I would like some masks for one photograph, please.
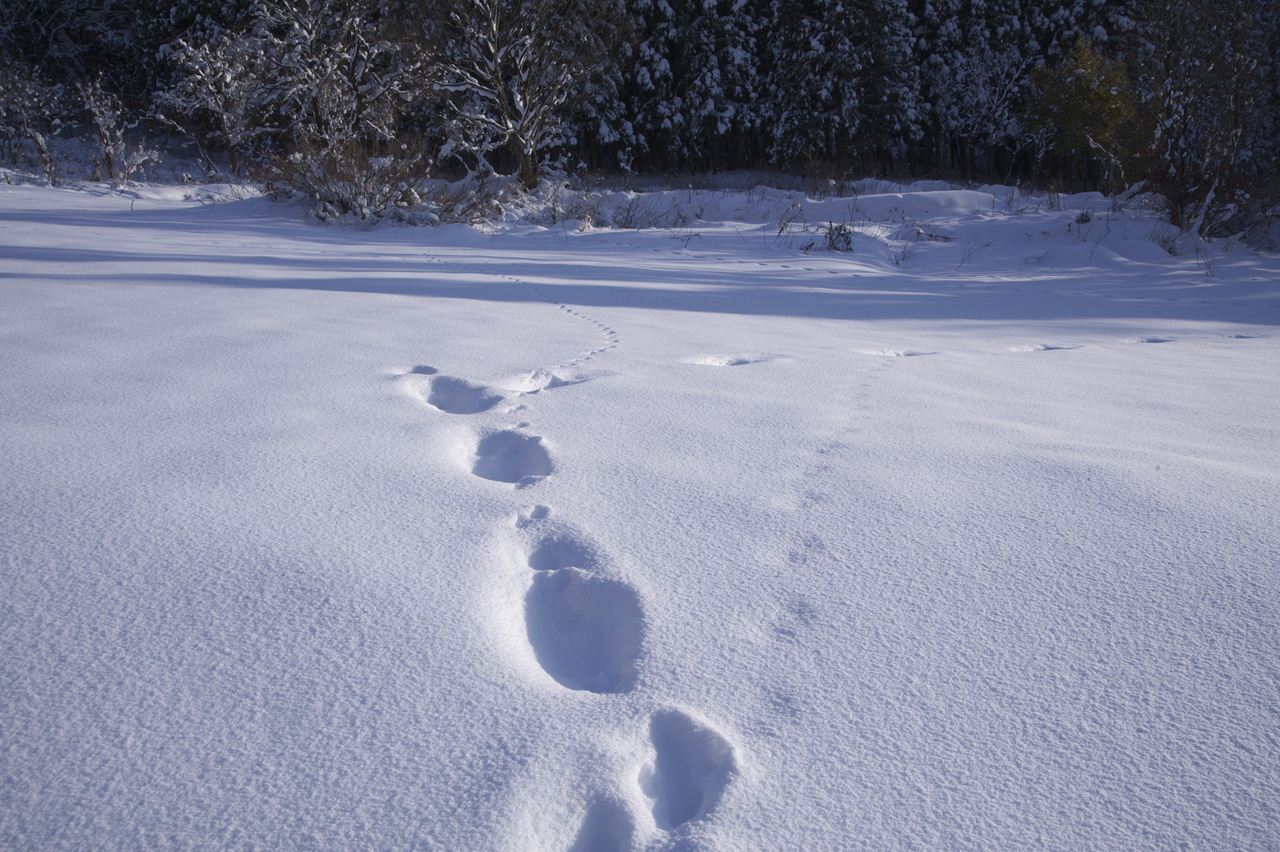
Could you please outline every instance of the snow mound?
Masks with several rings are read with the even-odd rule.
[[[559,369],[552,370],[544,369],[536,369],[513,377],[501,382],[503,386],[516,393],[529,394],[560,388],[582,383],[596,377],[601,374]]]

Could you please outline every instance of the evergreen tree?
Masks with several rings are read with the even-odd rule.
[[[631,68],[624,87],[627,114],[634,133],[636,152],[644,161],[666,168],[727,166],[731,149],[743,150],[743,142],[759,124],[762,84],[756,38],[760,20],[750,0],[630,0],[634,35],[626,53]]]
[[[866,70],[872,63],[866,32],[848,0],[773,0],[771,7],[770,116],[772,125],[771,156],[776,163],[812,165],[820,161],[832,162],[840,172],[850,167],[855,135],[861,130],[863,115],[860,84]]]

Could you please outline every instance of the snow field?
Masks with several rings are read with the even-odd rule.
[[[346,230],[312,226],[258,199],[200,206],[145,188],[137,197],[5,186],[0,194],[0,607],[0,740],[5,743],[0,841],[11,847],[147,846],[406,847],[453,849],[1272,847],[1280,835],[1276,736],[1280,474],[1280,272],[1275,259],[1232,247],[1211,262],[1169,257],[1148,239],[1157,223],[1131,212],[1081,239],[1074,220],[1098,199],[1077,196],[1064,211],[1004,211],[1001,192],[907,192],[855,201],[895,222],[901,207],[948,241],[920,240],[911,255],[867,212],[848,256],[805,248],[815,228],[778,238],[776,208],[810,203],[793,195],[707,193],[706,219],[676,229],[630,232],[529,227]]]

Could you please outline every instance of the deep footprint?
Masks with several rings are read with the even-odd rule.
[[[597,798],[589,805],[585,819],[568,852],[621,852],[631,849],[634,826],[630,815],[622,804],[612,799],[604,798]]]
[[[452,414],[472,414],[488,411],[504,399],[501,395],[484,386],[446,375],[436,375],[429,380],[429,389],[425,398],[427,403],[444,412]]]
[[[638,596],[629,586],[613,580],[592,576],[574,568],[537,572],[525,599],[525,617],[528,640],[539,663],[546,673],[566,688],[601,693],[625,693],[634,687],[643,635],[643,615]]]
[[[641,774],[641,786],[646,795],[653,800],[653,817],[660,828],[670,831],[713,810],[728,784],[737,772],[737,761],[733,746],[717,731],[677,710],[664,710],[653,714],[650,723],[650,736],[654,751],[654,760]]]
[[[597,566],[598,560],[593,549],[565,530],[557,530],[539,539],[529,553],[528,566],[535,571],[552,571],[570,567],[585,570],[592,570]]]
[[[495,481],[525,485],[532,484],[553,471],[550,455],[543,445],[541,436],[525,434],[510,429],[486,434],[477,445],[472,471],[476,476]]]

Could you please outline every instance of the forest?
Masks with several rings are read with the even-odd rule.
[[[74,138],[92,149],[93,178],[126,181],[168,151],[185,147],[213,174],[240,175],[278,192],[302,194],[320,214],[372,217],[420,203],[423,179],[511,175],[527,190],[547,175],[665,175],[772,168],[829,182],[871,176],[1000,181],[1065,191],[1148,192],[1161,199],[1174,226],[1210,237],[1266,227],[1280,211],[1280,4],[1263,0],[622,0],[8,0],[0,22],[0,158],[59,179],[53,145]]]

